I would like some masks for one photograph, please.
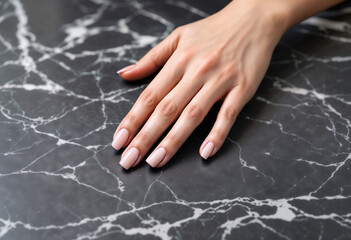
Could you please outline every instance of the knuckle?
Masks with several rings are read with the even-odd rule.
[[[179,34],[184,35],[185,37],[194,33],[193,29],[190,26],[190,24],[186,24],[181,26],[180,26],[175,29],[178,33]]]
[[[207,72],[213,68],[218,62],[219,61],[219,57],[218,54],[214,53],[208,55],[201,60],[199,65],[197,69],[198,69],[197,72],[198,75],[201,75]]]
[[[253,85],[253,83],[252,85],[253,81],[251,81],[251,79],[244,74],[240,74],[240,77],[238,79],[242,89],[245,90],[245,91],[250,89]]]
[[[196,105],[191,105],[189,106],[188,106],[185,112],[185,116],[189,119],[195,120],[196,121],[201,121],[204,115],[204,110],[200,107]]]
[[[180,146],[182,142],[180,138],[175,134],[170,134],[165,138],[164,143],[164,145],[167,146],[168,149],[171,149],[175,147],[176,146]]]
[[[247,90],[246,88],[248,95],[248,96],[250,99],[255,95],[257,88],[254,84],[250,83],[251,84],[247,84]]]
[[[229,63],[225,65],[222,71],[222,74],[228,78],[232,78],[237,76],[237,68],[235,63]]]
[[[221,142],[223,142],[227,135],[223,130],[217,129],[211,134],[212,137],[210,138],[214,141],[215,145],[220,145]]]
[[[257,89],[257,87],[253,82],[252,80],[244,76],[241,76],[240,79],[240,91],[247,97],[247,101],[253,97]]]
[[[238,84],[237,82],[236,75],[237,77],[237,72],[236,68],[234,64],[227,64],[221,69],[214,84],[218,86],[225,86],[233,88],[234,87]]]
[[[139,132],[135,138],[133,142],[134,147],[135,146],[139,146],[139,148],[143,146],[150,146],[154,143],[153,142],[151,135],[147,133],[143,132]]]
[[[172,118],[176,116],[178,111],[178,109],[177,105],[173,102],[168,100],[167,102],[167,100],[162,102],[158,105],[158,110],[161,115],[168,118]]]
[[[155,48],[152,50],[152,54],[151,54],[152,56],[151,61],[154,66],[155,69],[158,69],[162,67],[163,63],[162,53],[161,55],[160,52],[161,46],[158,47],[160,48]]]
[[[183,26],[178,26],[180,27],[175,28],[172,33],[173,34],[178,36],[183,32],[184,28]]]
[[[141,95],[140,98],[140,102],[146,106],[155,106],[157,102],[157,94],[151,90],[149,89],[145,89]]]
[[[130,126],[132,127],[138,124],[138,119],[137,115],[132,112],[129,112],[123,121],[123,125]]]
[[[186,49],[181,50],[178,54],[177,58],[176,59],[176,63],[175,65],[179,67],[186,65],[190,60],[192,56],[192,50],[186,48]]]
[[[225,107],[223,112],[223,116],[226,120],[233,121],[237,118],[238,112],[236,108],[232,107]]]

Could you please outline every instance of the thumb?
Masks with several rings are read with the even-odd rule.
[[[163,66],[170,57],[175,50],[177,46],[180,34],[179,28],[174,31],[166,38],[153,48],[135,64],[126,67],[122,69],[117,72],[123,79],[130,81],[141,79],[150,75],[156,71]]]

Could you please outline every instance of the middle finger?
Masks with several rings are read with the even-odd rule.
[[[159,102],[164,98],[181,79],[184,73],[184,68],[179,64],[174,64],[174,59],[177,56],[172,55],[165,65],[153,80],[141,94],[138,98],[136,102],[128,113],[121,122],[116,130],[114,135],[113,140],[112,146],[117,150],[127,145],[133,138],[145,122],[150,116]]]
[[[152,114],[140,131],[135,137],[122,154],[122,157],[120,163],[126,170],[132,166],[136,166],[146,154],[151,147],[163,133],[177,118],[188,103],[203,85],[202,81],[187,81],[187,76],[184,75],[183,79],[173,88],[157,106]]]

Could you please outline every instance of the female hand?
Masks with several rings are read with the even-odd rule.
[[[161,167],[168,162],[193,131],[202,121],[213,105],[219,100],[223,101],[214,126],[198,151],[204,159],[212,156],[220,149],[241,109],[252,97],[256,91],[267,69],[274,49],[285,30],[286,26],[280,17],[281,11],[277,10],[277,4],[269,6],[268,1],[243,1],[237,0],[232,2],[219,12],[202,20],[179,27],[135,64],[127,67],[119,71],[120,76],[125,80],[132,81],[146,77],[162,67],[159,73],[141,94],[132,108],[117,128],[112,145],[116,150],[125,147],[120,164],[126,169],[136,166],[145,156],[152,146],[169,126],[175,122],[173,127],[146,160],[153,167]]]

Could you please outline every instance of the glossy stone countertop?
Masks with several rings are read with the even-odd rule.
[[[283,38],[276,49],[269,69],[256,95],[243,110],[219,153],[208,161],[202,160],[197,151],[214,122],[219,106],[215,105],[209,114],[171,161],[161,169],[153,169],[144,162],[134,169],[126,171],[118,164],[121,154],[110,146],[115,129],[152,78],[129,84],[116,75],[117,70],[136,61],[178,26],[206,17],[224,7],[230,1],[172,0],[119,1],[97,0],[1,0],[0,8],[0,239],[32,239],[263,239],[351,239],[351,1],[311,18],[290,30]]]

